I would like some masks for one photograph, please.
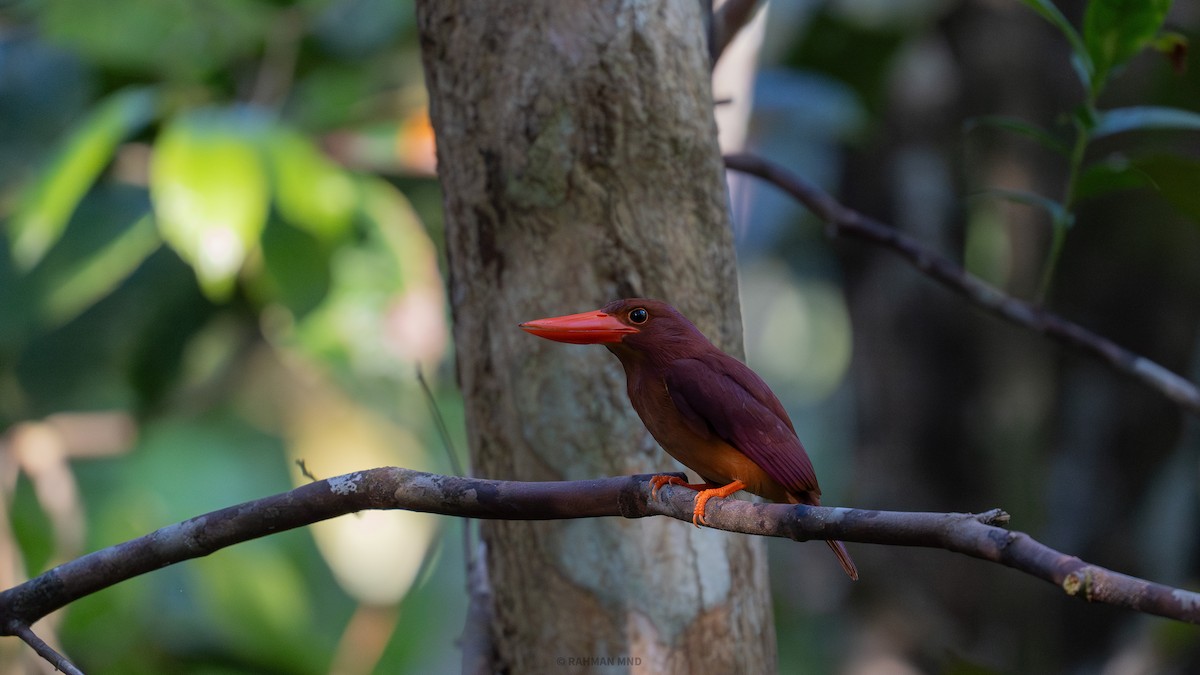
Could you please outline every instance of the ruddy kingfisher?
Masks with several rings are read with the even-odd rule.
[[[613,301],[599,310],[520,323],[520,328],[539,337],[572,344],[602,344],[618,358],[626,373],[628,398],[647,429],[665,451],[699,475],[704,482],[692,485],[674,476],[654,476],[652,494],[669,483],[698,491],[692,523],[704,524],[704,509],[709,498],[725,498],[742,489],[776,502],[819,506],[821,493],[812,464],[785,409],[761,377],[742,362],[718,349],[682,314],[666,303],[649,299],[635,298]],[[850,579],[858,580],[858,572],[842,541],[826,541]]]

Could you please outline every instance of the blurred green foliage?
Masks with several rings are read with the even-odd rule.
[[[388,0],[115,0],[30,0],[0,4],[0,433],[13,460],[4,464],[8,519],[0,534],[18,543],[12,567],[30,576],[56,563],[202,513],[287,489],[303,479],[291,462],[300,458],[322,478],[341,472],[338,441],[355,442],[354,460],[446,471],[449,463],[414,376],[423,366],[452,430],[461,429],[461,404],[451,387],[437,385],[448,345],[437,248],[428,234],[440,228],[411,3]],[[456,538],[412,536],[407,545],[427,565],[401,603],[339,587],[325,553],[306,530],[267,538],[119,585],[70,606],[63,620],[42,625],[87,672],[327,672],[335,662],[346,672],[427,672],[453,658],[462,600],[462,552]],[[384,636],[374,645],[351,647],[365,632]],[[321,436],[304,422],[315,418],[337,434]]]
[[[1200,178],[1188,161],[1174,166],[1178,180],[1157,181],[1146,172],[1133,169],[1137,174],[1105,181],[1093,168],[1103,165],[1087,161],[1088,150],[1095,140],[1112,134],[1158,130],[1175,131],[1200,131],[1200,113],[1177,108],[1148,106],[1102,109],[1098,103],[1112,76],[1119,73],[1135,56],[1148,49],[1170,52],[1186,48],[1186,37],[1162,30],[1173,0],[1091,0],[1087,3],[1082,36],[1050,0],[1021,0],[1061,32],[1071,48],[1071,62],[1083,88],[1083,99],[1072,113],[1062,118],[1069,121],[1070,130],[1047,130],[1027,121],[991,115],[970,120],[966,128],[989,125],[1027,136],[1060,154],[1066,161],[1066,186],[1062,198],[1052,198],[1022,190],[988,188],[983,194],[1045,209],[1050,216],[1052,236],[1037,295],[1039,301],[1045,298],[1051,286],[1068,231],[1075,223],[1074,213],[1080,200],[1131,187],[1147,187],[1160,192],[1169,204],[1186,203],[1192,185]],[[1100,162],[1124,162],[1131,167],[1154,161],[1144,156],[1129,160],[1118,154]]]
[[[913,236],[1011,296],[1030,298],[1052,280],[1051,309],[1196,381],[1200,237],[1196,167],[1200,94],[1194,56],[1186,48],[1197,40],[1196,4],[1150,0],[1041,0],[996,2],[835,0],[830,2],[770,3],[748,148],[837,195],[842,203]],[[747,356],[785,403],[820,474],[825,503],[921,510],[978,510],[1000,505],[1013,516],[1013,526],[1059,550],[1136,575],[1190,589],[1197,585],[1198,426],[1162,397],[1038,336],[987,317],[883,250],[849,241],[826,242],[812,216],[768,186],[732,178]],[[826,580],[804,548],[770,542],[781,672],[1192,672],[1200,653],[1177,636],[1189,630],[1176,623],[1105,610],[1059,597],[1037,582],[934,551],[850,546],[860,567],[902,573],[903,583],[867,576],[849,592]],[[817,379],[842,364],[849,345],[849,367],[827,381]]]

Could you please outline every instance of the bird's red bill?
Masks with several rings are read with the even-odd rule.
[[[622,322],[614,316],[598,311],[591,311],[577,314],[541,319],[522,323],[519,327],[536,336],[560,342],[576,344],[592,344],[620,342],[625,335],[638,332],[637,329]]]

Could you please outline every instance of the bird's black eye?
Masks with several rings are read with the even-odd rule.
[[[635,308],[629,314],[629,318],[632,323],[637,324],[644,324],[648,319],[648,313],[646,309],[642,308]]]

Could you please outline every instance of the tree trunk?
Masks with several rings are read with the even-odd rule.
[[[650,296],[676,304],[721,348],[741,354],[741,326],[724,176],[716,140],[701,3],[696,0],[533,0],[517,3],[480,0],[418,0],[417,11],[443,190],[455,342],[475,475],[502,479],[557,480],[679,469],[649,438],[627,401],[620,365],[600,347],[575,347],[538,340],[515,328],[523,320],[596,308],[615,297]],[[659,519],[633,521],[592,519],[566,522],[487,522],[482,529],[492,590],[493,668],[514,673],[560,672],[573,659],[628,658],[631,666],[656,672],[772,672],[775,668],[775,642],[762,541]]]

